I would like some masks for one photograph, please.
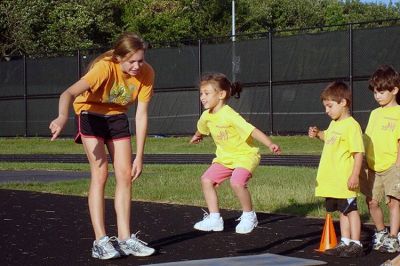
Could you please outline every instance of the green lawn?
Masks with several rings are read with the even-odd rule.
[[[322,199],[314,198],[315,179],[317,168],[296,167],[258,166],[249,184],[255,208],[258,212],[265,212],[289,214],[314,217],[324,217],[325,213]],[[162,202],[200,206],[205,207],[205,203],[202,195],[199,178],[208,165],[162,165],[146,164],[142,176],[135,182],[132,194],[134,200]],[[1,153],[23,153],[27,154],[44,153],[82,153],[80,145],[74,144],[71,139],[62,139],[52,143],[48,139],[36,138],[31,139],[15,138],[0,139]],[[88,180],[69,181],[42,183],[38,182],[32,183],[0,183],[0,189],[14,189],[35,191],[70,195],[87,196]],[[199,145],[188,145],[189,138],[178,137],[180,138],[149,138],[146,147],[146,153],[213,153],[214,149],[212,142],[208,139]],[[285,154],[320,154],[322,146],[320,141],[314,140],[310,141],[306,136],[288,137],[281,137],[273,137],[275,142],[280,143]],[[89,164],[57,163],[18,163],[0,162],[0,170],[51,170],[84,171],[89,172]],[[218,190],[221,208],[240,209],[238,202],[229,186],[229,182],[225,182]],[[359,206],[363,221],[370,221],[363,195],[359,196]],[[105,193],[107,197],[112,197],[115,185],[114,178],[110,177]],[[387,211],[384,207],[385,217],[388,217]]]
[[[0,154],[76,154],[83,153],[82,145],[75,144],[71,138],[65,139],[61,139],[51,142],[49,138],[0,138]],[[206,137],[202,143],[196,145],[189,144],[190,136],[186,137],[177,137],[159,138],[149,137],[146,142],[145,153],[150,154],[159,154],[164,153],[179,154],[194,153],[215,153],[215,145],[210,137]],[[308,138],[307,136],[272,136],[273,141],[280,145],[282,150],[283,154],[311,154],[320,155],[323,145],[321,141]],[[256,143],[260,148],[261,153],[266,154],[270,153],[268,149],[260,143]],[[133,137],[133,151],[135,151],[135,142]]]

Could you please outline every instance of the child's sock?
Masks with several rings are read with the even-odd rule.
[[[362,246],[361,242],[358,240],[350,240],[350,242],[353,242],[359,245],[360,246]]]
[[[347,245],[351,244],[350,243],[350,239],[349,238],[341,237],[341,241]]]
[[[243,211],[242,215],[245,216],[250,216],[254,215],[254,211],[251,211],[247,212]]]
[[[220,214],[221,213],[211,213],[209,214],[211,219],[219,219],[221,217]]]

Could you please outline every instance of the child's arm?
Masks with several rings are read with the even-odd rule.
[[[196,132],[193,136],[190,141],[190,144],[197,144],[202,141],[203,137],[203,135],[198,131],[196,131]]]
[[[272,153],[279,155],[281,152],[279,145],[273,143],[271,139],[261,131],[259,129],[255,128],[252,132],[251,135],[253,138],[262,143],[269,148]]]
[[[359,185],[359,177],[362,165],[363,157],[363,153],[359,152],[357,153],[353,153],[354,160],[354,164],[352,173],[348,180],[348,184],[347,182],[348,188],[350,190],[355,190]]]
[[[395,166],[398,168],[400,168],[400,140],[398,141],[398,145],[397,152],[398,150],[397,159],[395,163]]]
[[[309,137],[312,138],[317,138],[323,141],[324,141],[324,131],[320,131],[316,126],[311,126],[313,127],[309,127],[308,134]]]

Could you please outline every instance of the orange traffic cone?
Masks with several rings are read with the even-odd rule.
[[[316,250],[322,252],[323,252],[328,249],[334,248],[337,244],[337,240],[334,227],[333,224],[332,218],[330,213],[327,213],[322,235],[319,249]]]

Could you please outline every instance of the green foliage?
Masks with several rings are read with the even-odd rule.
[[[118,25],[120,22],[114,15],[119,12],[119,5],[121,1],[117,0],[110,1],[94,0],[82,0],[78,1],[66,0],[33,0],[29,1],[19,0],[4,0],[0,2],[0,22],[1,28],[0,47],[2,55],[15,54],[27,54],[33,56],[43,55],[50,56],[59,54],[61,52],[83,49],[99,47],[111,44],[113,38],[120,33]]]
[[[128,2],[125,7],[123,19],[128,31],[140,32],[144,38],[153,42],[177,41],[184,39],[192,39],[202,37],[224,35],[230,35],[231,5],[231,0],[176,0],[172,1],[166,0],[134,0]]]
[[[231,36],[231,16],[232,0],[62,0],[1,0],[0,5],[0,50],[2,55],[17,54],[27,54],[33,56],[43,55],[48,56],[61,54],[78,49],[109,47],[117,36],[124,31],[132,31],[140,33],[145,39],[155,45],[163,45],[174,42],[219,36]],[[236,35],[272,31],[280,31],[286,29],[293,29],[317,27],[314,31],[325,30],[324,25],[339,25],[349,23],[396,18],[400,18],[400,3],[386,5],[378,3],[363,3],[358,0],[236,0]],[[355,27],[368,27],[380,25],[390,25],[390,22],[382,23],[355,25]],[[334,30],[346,29],[344,27],[337,26],[328,28]],[[281,34],[297,34],[296,29]]]
[[[374,3],[363,3],[358,0],[349,1],[325,0],[242,0],[246,2],[250,10],[246,23],[237,27],[241,32],[246,33],[271,29],[278,31],[286,29],[294,29],[316,27],[321,27],[325,25],[341,25],[351,23],[400,18],[400,3],[387,5]],[[370,27],[374,24],[365,24],[360,27]],[[334,26],[331,30],[343,29]],[[290,34],[297,33],[293,30]]]

